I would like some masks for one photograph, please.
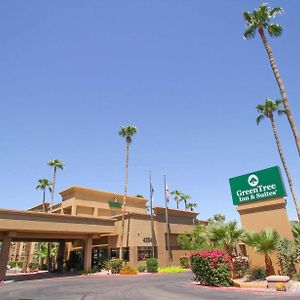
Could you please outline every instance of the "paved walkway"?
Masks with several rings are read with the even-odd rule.
[[[194,299],[201,300],[234,299],[253,300],[264,299],[268,300],[285,298],[295,300],[300,298],[299,294],[291,296],[283,293],[277,294],[273,293],[251,292],[243,292],[236,290],[219,289],[202,287],[196,287],[192,285],[192,274],[191,272],[176,274],[163,274],[143,276],[90,276],[66,277],[46,279],[41,280],[25,281],[0,285],[0,300],[7,300],[99,300],[122,299],[139,300],[158,299],[167,300],[185,300]]]

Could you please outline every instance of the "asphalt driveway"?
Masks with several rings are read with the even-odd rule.
[[[192,272],[176,274],[135,276],[127,276],[75,277],[65,277],[37,280],[9,283],[0,286],[0,300],[94,300],[98,299],[107,300],[127,299],[134,300],[161,299],[169,300],[174,299],[186,300],[191,299],[205,300],[228,299],[239,299],[248,300],[264,299],[268,300],[285,298],[284,294],[254,293],[235,291],[224,289],[214,289],[202,287],[196,287],[191,284]],[[288,299],[299,299],[299,295],[287,296]]]

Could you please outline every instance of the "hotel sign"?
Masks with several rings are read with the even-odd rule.
[[[114,208],[122,208],[122,204],[120,203],[116,197],[112,200],[108,201],[109,207]]]
[[[238,205],[254,201],[286,196],[286,192],[281,173],[280,168],[276,166],[247,174],[233,178],[229,179],[233,202],[234,205]]]

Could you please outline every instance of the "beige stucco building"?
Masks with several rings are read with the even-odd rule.
[[[9,259],[16,259],[16,254],[21,258],[33,261],[38,242],[47,241],[60,242],[61,246],[59,252],[67,259],[76,254],[81,258],[85,270],[92,268],[99,258],[104,256],[108,258],[119,256],[121,228],[123,195],[114,193],[80,187],[72,187],[61,192],[62,201],[53,207],[52,213],[41,213],[41,205],[32,208],[28,211],[20,211],[0,210],[0,238],[3,242],[0,265],[3,280],[3,269]],[[152,233],[151,216],[147,209],[147,199],[127,195],[127,201],[125,219],[125,230],[123,242],[124,252],[124,257],[131,265],[135,266],[144,259],[151,256],[152,244],[152,237],[155,248],[155,252],[161,267],[169,264],[167,244],[167,233],[165,207],[153,207],[153,238]],[[198,213],[184,210],[168,209],[170,237],[170,245],[171,263],[175,265],[179,264],[179,258],[187,251],[181,250],[177,242],[178,234],[192,231],[195,224],[207,222],[196,220]],[[29,252],[24,242],[31,242]]]

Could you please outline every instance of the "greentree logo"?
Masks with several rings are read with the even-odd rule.
[[[253,187],[256,187],[258,185],[259,181],[258,177],[255,175],[253,174],[249,176],[248,179],[248,184]]]
[[[117,197],[115,197],[115,198],[109,201],[108,202],[110,207],[119,208],[123,207],[121,206],[123,205],[119,202]]]

